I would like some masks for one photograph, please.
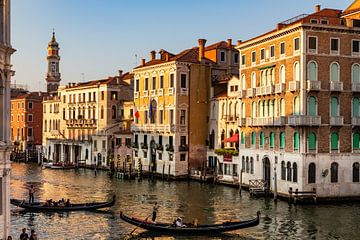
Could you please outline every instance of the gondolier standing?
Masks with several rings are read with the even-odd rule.
[[[34,196],[35,190],[33,185],[30,185],[29,192],[29,203],[34,203]]]
[[[153,223],[156,223],[157,212],[159,208],[159,205],[158,207],[157,203],[156,201],[153,207],[152,215],[152,219]]]

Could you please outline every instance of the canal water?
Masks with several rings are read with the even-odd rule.
[[[144,219],[151,214],[152,206],[155,201],[160,205],[158,221],[171,222],[178,216],[183,217],[184,222],[189,222],[196,217],[200,223],[212,223],[239,219],[243,220],[255,217],[257,211],[261,211],[261,222],[259,226],[216,236],[196,237],[182,236],[168,237],[147,232],[140,229],[135,230],[138,239],[360,239],[360,204],[353,203],[318,205],[306,205],[290,206],[285,202],[279,200],[276,204],[271,200],[250,198],[248,192],[243,191],[243,197],[239,196],[238,189],[225,186],[183,181],[177,182],[170,182],[158,180],[150,183],[146,179],[141,182],[134,181],[125,181],[109,178],[106,172],[98,171],[95,177],[94,171],[86,169],[74,170],[61,170],[43,169],[36,165],[17,163],[12,163],[11,186],[12,198],[27,199],[27,187],[33,184],[36,189],[35,200],[70,198],[72,202],[82,202],[103,201],[111,198],[114,193],[118,197],[115,206],[104,210],[93,212],[47,213],[28,213],[12,206],[11,219],[13,239],[18,239],[22,228],[35,229],[40,239],[124,239],[135,227],[123,222],[119,217],[120,211]]]

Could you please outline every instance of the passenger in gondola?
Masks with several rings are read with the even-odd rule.
[[[175,221],[175,227],[185,227],[187,226],[183,224],[182,219],[181,217],[177,217]]]
[[[65,207],[70,207],[70,199],[67,199],[66,204],[65,202]]]

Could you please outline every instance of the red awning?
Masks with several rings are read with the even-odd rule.
[[[239,133],[235,134],[229,138],[228,138],[222,141],[225,143],[228,142],[233,143],[235,143],[239,142],[239,134],[237,134]]]

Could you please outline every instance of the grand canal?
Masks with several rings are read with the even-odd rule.
[[[197,218],[200,223],[212,223],[227,220],[243,219],[253,218],[258,210],[262,212],[261,224],[256,227],[213,237],[176,237],[168,238],[147,233],[139,229],[136,232],[141,239],[212,239],[358,239],[360,232],[360,204],[351,203],[339,204],[290,206],[285,202],[280,201],[275,203],[271,200],[249,198],[248,193],[244,192],[241,198],[237,189],[219,185],[211,185],[185,181],[179,182],[168,182],[159,180],[154,182],[123,181],[109,178],[106,172],[97,172],[96,177],[92,170],[60,170],[42,169],[36,165],[14,163],[11,175],[12,198],[27,198],[27,188],[31,183],[37,188],[36,199],[51,199],[70,198],[72,202],[99,201],[110,198],[114,193],[118,197],[115,206],[107,210],[92,212],[50,213],[24,213],[20,209],[12,207],[11,219],[12,227],[12,234],[17,240],[21,228],[36,229],[39,239],[122,239],[135,228],[123,222],[119,218],[120,211],[143,218],[147,217],[151,212],[152,205],[156,200],[160,206],[158,221],[172,221],[177,216],[182,216],[185,222]]]

